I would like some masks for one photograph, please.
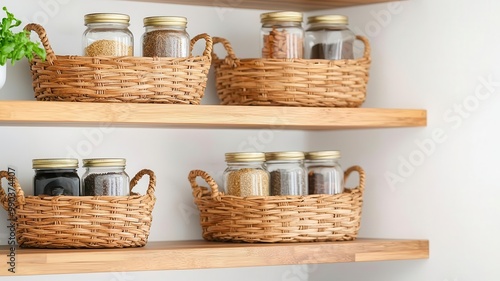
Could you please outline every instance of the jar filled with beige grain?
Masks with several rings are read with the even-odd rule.
[[[133,56],[133,52],[134,40],[132,32],[128,29],[130,20],[129,16],[124,14],[108,13],[85,14],[84,21],[87,28],[83,34],[83,50],[84,56]]]
[[[270,176],[264,166],[265,158],[265,154],[258,152],[242,152],[240,153],[226,153],[225,156],[227,164],[227,167],[223,174],[224,186],[224,190],[227,195],[240,196],[238,197],[259,196],[270,196]]]
[[[283,12],[277,12],[265,13],[260,16],[262,25],[261,32],[262,38],[261,42],[262,58],[271,59],[284,59],[303,58],[304,52],[304,31],[302,27],[303,16],[302,13],[285,11]]]

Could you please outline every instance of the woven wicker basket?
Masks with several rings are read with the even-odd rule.
[[[230,44],[225,38],[213,37],[214,45],[221,42],[228,54],[225,59],[219,59],[213,52],[212,57],[216,72],[216,82],[217,92],[222,104],[227,105],[291,106],[324,107],[359,107],[365,101],[370,63],[370,48],[369,41],[364,37],[357,35],[357,39],[363,42],[365,47],[363,58],[347,60],[297,59],[238,59],[235,54]]]
[[[202,56],[191,56],[187,58],[133,57],[119,57],[101,56],[97,57],[77,56],[63,56],[55,55],[50,45],[44,28],[37,24],[28,24],[24,29],[37,33],[47,53],[47,61],[36,58],[30,62],[35,96],[36,100],[51,101],[109,102],[152,103],[189,104],[199,104],[204,94],[207,78],[211,63],[212,40],[208,34],[201,34],[191,39],[191,50],[198,39],[203,39],[207,42]]]
[[[111,248],[142,247],[147,243],[152,219],[152,213],[156,199],[154,194],[156,178],[153,172],[149,170],[142,170],[131,180],[130,191],[145,174],[149,175],[149,185],[146,194],[142,196],[131,192],[131,196],[103,196],[99,197],[83,196],[58,196],[54,197],[46,196],[25,196],[16,178],[13,178],[15,194],[9,190],[8,196],[0,186],[0,202],[8,212],[11,219],[14,222],[17,242],[19,246],[33,248]],[[0,171],[0,178],[9,178],[7,171]]]
[[[334,195],[281,196],[253,197],[241,197],[225,195],[218,191],[218,186],[211,176],[204,171],[194,170],[190,172],[189,176],[195,203],[200,211],[200,220],[204,239],[210,241],[253,242],[298,242],[339,241],[354,240],[357,236],[360,224],[365,175],[360,166],[354,166],[345,171],[346,179],[353,170],[359,172],[359,186],[353,189],[346,189],[345,193]],[[195,182],[198,176],[203,178],[211,188],[201,187]]]

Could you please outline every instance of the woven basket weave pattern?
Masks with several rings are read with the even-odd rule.
[[[103,196],[99,197],[81,196],[58,196],[54,197],[44,196],[25,196],[16,178],[14,178],[14,188],[16,193],[15,202],[15,217],[10,217],[15,223],[17,243],[22,247],[37,248],[110,248],[143,247],[147,242],[152,221],[152,213],[156,199],[154,193],[156,182],[156,178],[153,172],[145,169],[141,171],[131,180],[130,189],[134,187],[144,174],[149,176],[149,184],[146,194],[142,196],[131,192],[131,196]],[[9,199],[3,188],[0,188],[0,201],[5,209],[9,211]],[[7,171],[0,171],[0,178],[8,178]]]
[[[46,61],[36,58],[31,61],[31,70],[35,95],[36,100],[51,101],[109,102],[158,103],[200,104],[206,87],[207,77],[211,64],[212,38],[206,34],[201,34],[191,39],[191,51],[196,42],[200,39],[204,39],[206,43],[205,49],[202,56],[191,56],[187,58],[139,57],[119,57],[101,56],[97,57],[77,56],[65,56],[55,55],[50,44],[46,33],[42,26],[35,24],[28,24],[24,30],[37,32],[47,53]]]
[[[196,170],[191,171],[188,177],[191,185],[195,203],[199,210],[203,239],[210,241],[255,242],[306,242],[354,240],[357,236],[360,224],[365,175],[360,166],[354,166],[345,171],[346,179],[353,170],[359,172],[359,187],[352,189],[347,189],[344,193],[335,195],[279,196],[255,197],[241,197],[225,195],[218,191],[218,186],[211,176],[204,171]],[[209,184],[209,188],[199,186],[196,181],[197,177],[201,177]]]
[[[217,92],[222,104],[227,105],[292,106],[325,107],[360,107],[365,100],[367,83],[369,75],[370,60],[370,48],[369,41],[364,37],[357,35],[357,39],[363,42],[365,47],[363,58],[346,60],[298,59],[241,59],[237,58],[228,40],[218,37],[213,38],[214,44],[221,43],[227,52],[226,59],[219,59],[213,52],[212,56],[215,67]]]

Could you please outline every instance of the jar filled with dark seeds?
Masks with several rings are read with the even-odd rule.
[[[57,196],[61,195],[72,196],[80,196],[80,179],[77,173],[78,163],[78,159],[67,159],[61,158],[59,159],[33,159],[33,169],[35,170],[34,183],[34,195],[40,195]]]
[[[315,152],[310,152],[306,153],[306,165],[308,172],[308,180],[309,194],[338,194],[344,192],[344,174],[339,161],[341,155],[339,151],[317,151]]]
[[[148,17],[143,19],[145,31],[142,37],[142,55],[145,57],[178,57],[182,58],[189,57],[190,53],[190,35],[186,32],[187,20],[185,17],[169,16],[157,16],[153,17]]]
[[[354,59],[353,46],[355,38],[355,34],[348,28],[348,17],[341,15],[324,15],[322,16],[314,16],[308,18],[308,27],[305,33],[305,59],[325,59],[329,60]]]
[[[83,182],[82,194],[85,196],[125,196],[129,195],[129,177],[125,171],[126,160],[121,158],[102,158],[98,159],[83,159],[83,165],[86,169],[86,171],[82,178]]]
[[[224,192],[228,195],[243,197],[254,196],[270,196],[269,185],[269,175],[264,166],[265,157],[264,153],[256,152],[243,152],[241,153],[226,153],[225,156],[227,164],[227,167],[223,174],[224,184]]]
[[[271,152],[265,154],[266,160],[266,167],[270,174],[271,178],[270,182],[271,188],[271,195],[281,196],[288,195],[308,195],[307,180],[307,173],[304,164],[304,159],[305,157],[303,152]]]

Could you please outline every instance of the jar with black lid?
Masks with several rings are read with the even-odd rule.
[[[303,58],[304,52],[304,31],[302,25],[303,17],[302,13],[286,11],[276,12],[264,13],[260,16],[262,25],[261,30],[261,42],[262,58],[271,59],[282,59]]]
[[[134,40],[132,32],[128,29],[129,25],[130,17],[124,14],[108,13],[93,13],[84,16],[84,21],[87,28],[83,34],[83,50],[84,56],[133,56],[133,52]]]
[[[341,15],[323,15],[321,16],[308,17],[308,27],[305,33],[305,57],[308,59],[325,59],[329,60],[354,59],[353,46],[355,38],[355,34],[348,28],[348,17]]]
[[[254,196],[270,196],[269,185],[269,174],[265,168],[264,164],[265,158],[265,154],[260,152],[238,152],[236,153],[226,153],[225,158],[227,163],[227,167],[224,172],[223,176],[224,182],[224,192],[228,195],[243,197]]]
[[[129,175],[125,172],[126,160],[122,158],[99,158],[97,159],[83,159],[83,167],[85,167],[86,171],[82,177],[83,184],[83,188],[82,194],[86,196],[129,196]]]
[[[40,195],[57,196],[61,195],[72,196],[80,196],[80,179],[77,173],[78,163],[78,159],[57,158],[59,159],[32,159],[33,169],[35,170],[34,183],[34,196]]]
[[[314,152],[308,152],[305,154],[306,162],[306,167],[308,171],[308,184],[309,194],[338,194],[344,192],[344,173],[340,164],[338,163],[341,156],[339,151],[316,151]]]
[[[182,58],[189,57],[190,53],[190,37],[186,30],[187,20],[185,17],[173,16],[156,16],[152,17],[148,17],[143,19],[145,31],[142,37],[142,56],[147,57],[177,57]]]
[[[308,195],[307,182],[307,172],[304,165],[304,152],[287,151],[289,152],[270,152],[266,153],[266,169],[270,172],[271,182],[270,184],[271,188],[271,195],[277,196],[292,195]]]

